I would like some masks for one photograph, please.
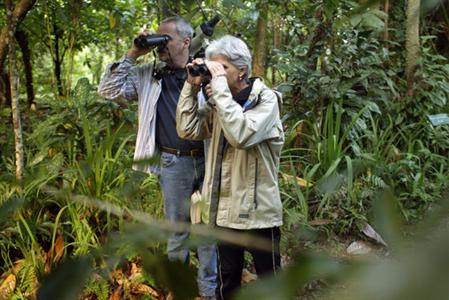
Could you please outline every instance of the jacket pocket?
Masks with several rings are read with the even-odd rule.
[[[251,217],[251,213],[257,208],[258,204],[257,196],[258,174],[259,170],[258,161],[257,157],[251,155],[249,158],[248,171],[248,178],[246,178],[247,181],[246,192],[241,202],[239,210],[239,216],[238,214],[239,219],[248,219]]]

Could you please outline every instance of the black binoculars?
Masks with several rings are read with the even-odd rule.
[[[188,70],[190,75],[194,77],[201,76],[201,75],[206,77],[209,76],[210,78],[211,74],[206,65],[204,64],[198,64],[191,66]]]
[[[167,35],[152,34],[150,35],[141,35],[134,39],[134,45],[140,49],[145,49],[153,47],[162,45],[166,45],[170,39],[171,38]]]

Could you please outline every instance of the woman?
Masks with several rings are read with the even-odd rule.
[[[257,236],[271,240],[272,251],[263,251],[222,243],[218,243],[218,279],[217,298],[222,299],[230,299],[233,291],[240,286],[245,250],[249,251],[252,255],[258,275],[274,273],[280,266],[279,244],[282,221],[282,208],[277,178],[280,153],[284,140],[280,114],[281,99],[277,92],[270,89],[258,78],[249,78],[251,67],[251,54],[246,44],[236,37],[226,36],[210,44],[206,51],[206,61],[198,59],[187,65],[189,71],[193,66],[205,63],[210,73],[210,82],[205,88],[208,98],[207,104],[199,110],[197,96],[203,81],[207,78],[192,75],[190,70],[179,100],[177,108],[177,133],[182,138],[196,140],[211,138],[206,165],[206,171],[202,193],[205,213],[204,218],[206,222],[236,232],[249,232]]]

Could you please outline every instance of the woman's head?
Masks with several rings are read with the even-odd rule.
[[[231,90],[236,89],[242,84],[246,82],[251,70],[251,62],[252,64],[251,54],[245,42],[234,36],[227,35],[213,42],[206,48],[206,58],[209,60],[220,62],[224,67],[227,74],[226,76]]]

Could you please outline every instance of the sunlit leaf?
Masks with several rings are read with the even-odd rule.
[[[116,23],[116,19],[114,15],[112,13],[109,17],[109,28],[112,29],[115,27]]]

